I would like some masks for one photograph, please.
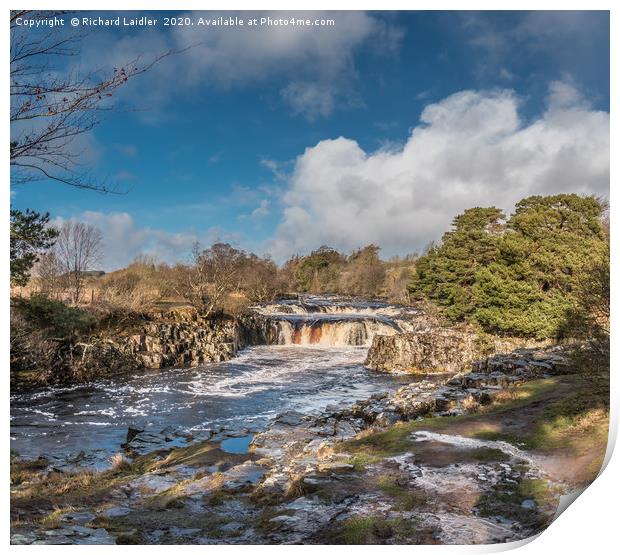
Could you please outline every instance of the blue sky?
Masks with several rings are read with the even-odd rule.
[[[475,204],[497,204],[509,211],[514,202],[527,194],[571,191],[606,195],[609,185],[609,22],[607,12],[458,12],[334,13],[335,27],[316,29],[269,28],[260,30],[175,28],[93,30],[82,42],[81,67],[111,67],[138,54],[147,59],[171,47],[193,46],[189,51],[165,59],[120,92],[117,109],[78,145],[95,174],[118,184],[127,194],[103,195],[43,180],[13,187],[12,205],[48,211],[59,221],[75,217],[103,228],[105,246],[101,265],[110,271],[125,264],[142,251],[168,262],[185,259],[192,242],[224,240],[262,254],[269,252],[279,261],[296,252],[306,252],[325,243],[348,250],[372,241],[381,245],[385,256],[416,251],[440,235],[456,212]]]

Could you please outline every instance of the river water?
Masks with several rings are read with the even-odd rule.
[[[281,310],[276,304],[258,310],[276,321],[283,331],[278,345],[255,346],[245,349],[233,360],[190,368],[144,371],[128,376],[68,387],[46,388],[31,392],[11,395],[11,448],[23,457],[32,458],[42,455],[57,458],[59,463],[74,459],[80,453],[85,454],[82,464],[103,468],[125,440],[129,425],[157,433],[165,428],[190,434],[196,439],[203,439],[223,430],[233,435],[248,431],[261,431],[279,413],[290,409],[309,414],[319,412],[329,404],[346,405],[379,392],[391,392],[412,379],[406,376],[374,372],[363,365],[372,336],[376,333],[394,333],[398,325],[388,320],[389,307],[370,305],[345,306],[321,300],[322,305],[283,303]]]

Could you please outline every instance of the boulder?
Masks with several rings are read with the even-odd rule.
[[[370,368],[381,371],[399,371],[428,374],[432,373],[459,372],[481,356],[481,348],[478,343],[477,334],[444,328],[433,329],[387,336],[378,335],[374,337],[365,364]]]

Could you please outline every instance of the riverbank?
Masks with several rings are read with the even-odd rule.
[[[228,454],[211,441],[176,448],[163,446],[146,455],[116,457],[114,467],[104,472],[54,472],[42,461],[13,461],[12,468],[13,543],[491,543],[522,539],[541,531],[553,518],[560,496],[583,487],[595,477],[604,455],[607,437],[607,382],[573,373],[566,353],[555,350],[550,352],[530,351],[480,364],[471,372],[445,379],[443,385],[422,382],[404,386],[392,395],[378,395],[346,407],[329,406],[319,417],[290,412],[277,417],[268,430],[253,437],[248,454]]]
[[[12,303],[11,348],[11,390],[15,391],[32,389],[37,387],[86,383],[94,380],[130,374],[138,370],[177,367],[193,367],[207,363],[228,360],[249,344],[265,344],[267,331],[254,313],[243,314],[235,317],[222,314],[204,317],[191,307],[177,307],[173,309],[122,313],[89,311],[40,297],[28,299],[14,299]]]

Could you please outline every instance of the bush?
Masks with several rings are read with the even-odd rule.
[[[101,279],[99,296],[100,300],[114,307],[135,310],[142,310],[151,306],[171,291],[171,287],[169,275],[170,269],[147,257],[138,257],[126,268],[106,275]]]
[[[96,316],[81,308],[69,306],[59,301],[53,300],[42,294],[35,294],[27,299],[18,299],[14,304],[14,309],[21,314],[25,321],[33,327],[43,331],[47,336],[63,338],[88,331],[92,328],[96,321]]]

